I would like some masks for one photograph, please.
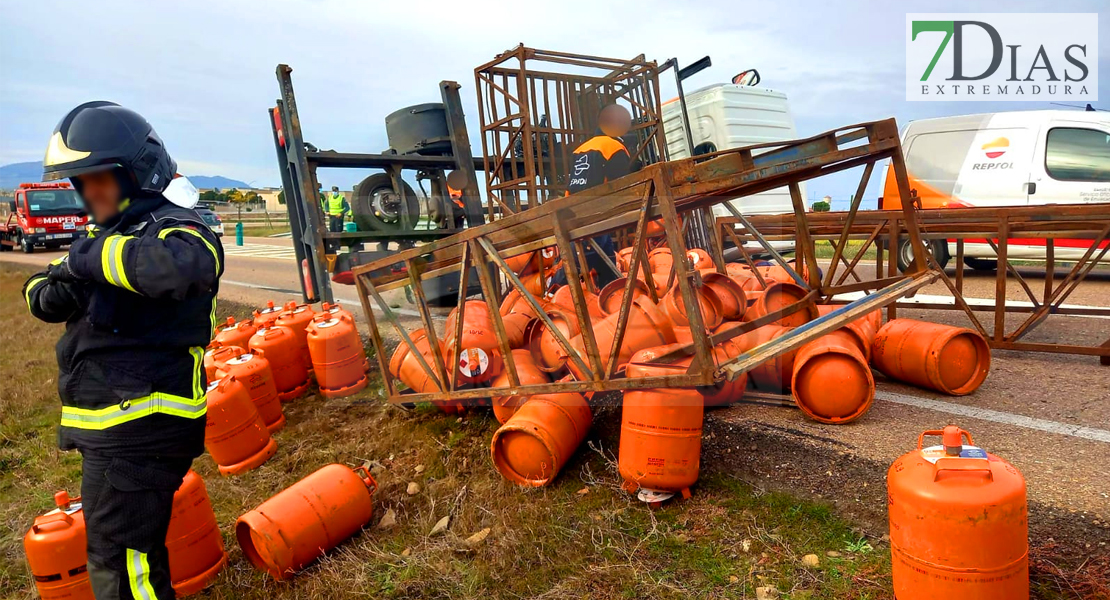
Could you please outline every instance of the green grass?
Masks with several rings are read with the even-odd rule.
[[[832,259],[835,251],[835,242],[831,242],[827,240],[818,240],[815,245],[815,250],[817,258],[822,259]],[[852,261],[863,244],[863,241],[857,240],[849,240],[846,244],[844,249],[842,255],[848,262]],[[876,252],[874,243],[868,247],[861,260],[875,260],[876,256]]]

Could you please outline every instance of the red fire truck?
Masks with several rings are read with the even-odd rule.
[[[0,251],[13,250],[17,245],[26,253],[32,253],[37,245],[52,249],[71,243],[85,236],[88,222],[81,199],[69,182],[54,183],[23,183],[15,192],[14,200],[9,203],[7,215],[0,224]]]

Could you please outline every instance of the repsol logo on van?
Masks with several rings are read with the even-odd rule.
[[[1098,100],[1098,15],[1089,13],[939,14],[907,13],[906,89],[907,101],[991,101]]]

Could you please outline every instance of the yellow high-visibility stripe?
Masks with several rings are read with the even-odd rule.
[[[38,285],[42,283],[47,280],[47,276],[40,276],[35,278],[34,278],[28,282],[25,292],[25,297],[27,305],[29,310],[32,310],[31,301],[30,295],[33,289]]]
[[[126,235],[120,239],[118,243],[114,246],[115,249],[112,258],[113,264],[118,270],[118,275],[120,286],[137,293],[135,289],[130,283],[127,277],[124,261],[124,252],[126,245],[135,238]]]
[[[129,578],[130,590],[134,598],[141,600],[158,600],[150,581],[150,568],[148,559],[146,554],[129,548],[126,551],[127,570]]]
[[[193,391],[194,397],[203,397],[205,392],[201,384],[201,375],[203,367],[203,358],[204,348],[200,347],[191,347],[189,351],[194,360],[193,377]]]
[[[159,239],[165,239],[169,234],[177,232],[187,233],[200,239],[210,251],[213,255],[216,267],[216,272],[219,273],[220,267],[219,254],[215,248],[202,234],[195,230],[187,227],[170,227],[160,231],[158,235]]]
[[[128,280],[123,259],[123,253],[127,244],[135,238],[118,234],[112,234],[105,238],[101,247],[101,265],[105,280],[110,284],[138,293]]]
[[[205,395],[193,399],[159,392],[100,409],[85,409],[63,405],[60,424],[65,427],[88,430],[104,430],[154,414],[164,414],[191,419],[199,418],[206,415],[207,405]]]

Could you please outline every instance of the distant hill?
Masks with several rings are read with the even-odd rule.
[[[17,188],[21,183],[34,182],[40,181],[43,173],[41,162],[33,161],[0,166],[0,189],[7,190]],[[198,188],[217,188],[221,189],[234,188],[246,188],[250,186],[246,183],[241,181],[220,176],[200,176],[188,175],[190,181]]]

